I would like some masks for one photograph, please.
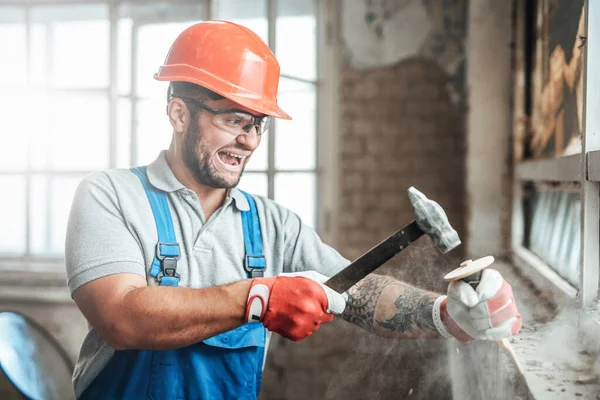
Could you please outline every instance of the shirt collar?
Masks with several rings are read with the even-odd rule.
[[[237,209],[240,211],[248,211],[250,210],[250,206],[247,199],[241,191],[237,188],[233,188],[229,190],[228,196],[232,198],[233,199]]]
[[[169,166],[166,159],[166,152],[163,149],[155,161],[148,165],[147,170],[147,175],[151,184],[158,189],[167,192],[173,192],[178,190],[185,189],[185,187],[175,176]],[[227,205],[232,199],[237,209],[241,211],[248,211],[250,208],[248,201],[242,192],[238,188],[233,188],[228,191],[225,205]]]
[[[155,161],[148,165],[147,170],[147,175],[151,184],[158,189],[167,192],[171,192],[185,188],[185,187],[175,176],[169,166],[166,159],[166,152],[163,149]]]

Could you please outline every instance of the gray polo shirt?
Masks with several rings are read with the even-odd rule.
[[[66,242],[66,262],[68,285],[71,293],[88,282],[108,275],[120,273],[134,273],[145,277],[149,285],[158,285],[148,272],[154,258],[157,235],[153,214],[139,178],[127,169],[114,169],[90,174],[80,184],[76,192],[69,219]],[[178,181],[169,167],[163,151],[147,170],[149,180],[153,186],[166,192],[181,253],[177,271],[180,275],[180,286],[202,288],[234,282],[248,278],[242,265],[245,253],[240,211],[249,210],[249,203],[238,189],[229,190],[224,204],[206,221],[198,197]],[[350,263],[338,253],[322,242],[314,230],[303,224],[296,214],[264,197],[255,196],[267,265],[265,276],[274,276],[284,272],[315,270],[330,277]],[[107,364],[115,351],[91,326],[79,354],[73,378],[77,398]]]

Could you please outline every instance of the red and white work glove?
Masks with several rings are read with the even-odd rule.
[[[453,337],[463,343],[468,343],[473,340],[492,340],[496,341],[507,338],[518,333],[522,325],[522,319],[517,309],[511,286],[505,281],[499,272],[493,269],[486,269],[482,271],[481,281],[475,290],[468,283],[461,281],[451,282],[448,288],[447,296],[440,296],[433,305],[433,319],[439,333],[446,338]]]
[[[315,271],[307,271],[296,273],[285,273],[276,277],[262,278],[255,278],[252,282],[248,297],[245,322],[262,322],[267,329],[294,341],[304,339],[318,329],[322,323],[332,322],[334,314],[340,314],[344,311],[346,304],[345,297],[322,284],[329,278]]]

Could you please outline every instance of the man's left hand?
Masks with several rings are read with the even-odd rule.
[[[482,273],[481,281],[475,290],[468,283],[461,281],[451,282],[448,288],[447,296],[440,297],[434,304],[433,315],[436,326],[441,335],[445,337],[453,336],[462,343],[467,343],[473,340],[501,340],[517,334],[522,326],[522,318],[517,308],[511,286],[504,279],[500,273],[493,269],[484,269]]]

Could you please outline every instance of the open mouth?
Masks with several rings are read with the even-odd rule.
[[[247,156],[243,156],[224,151],[218,153],[218,156],[221,162],[227,166],[231,167],[236,169],[243,164],[244,161]]]

